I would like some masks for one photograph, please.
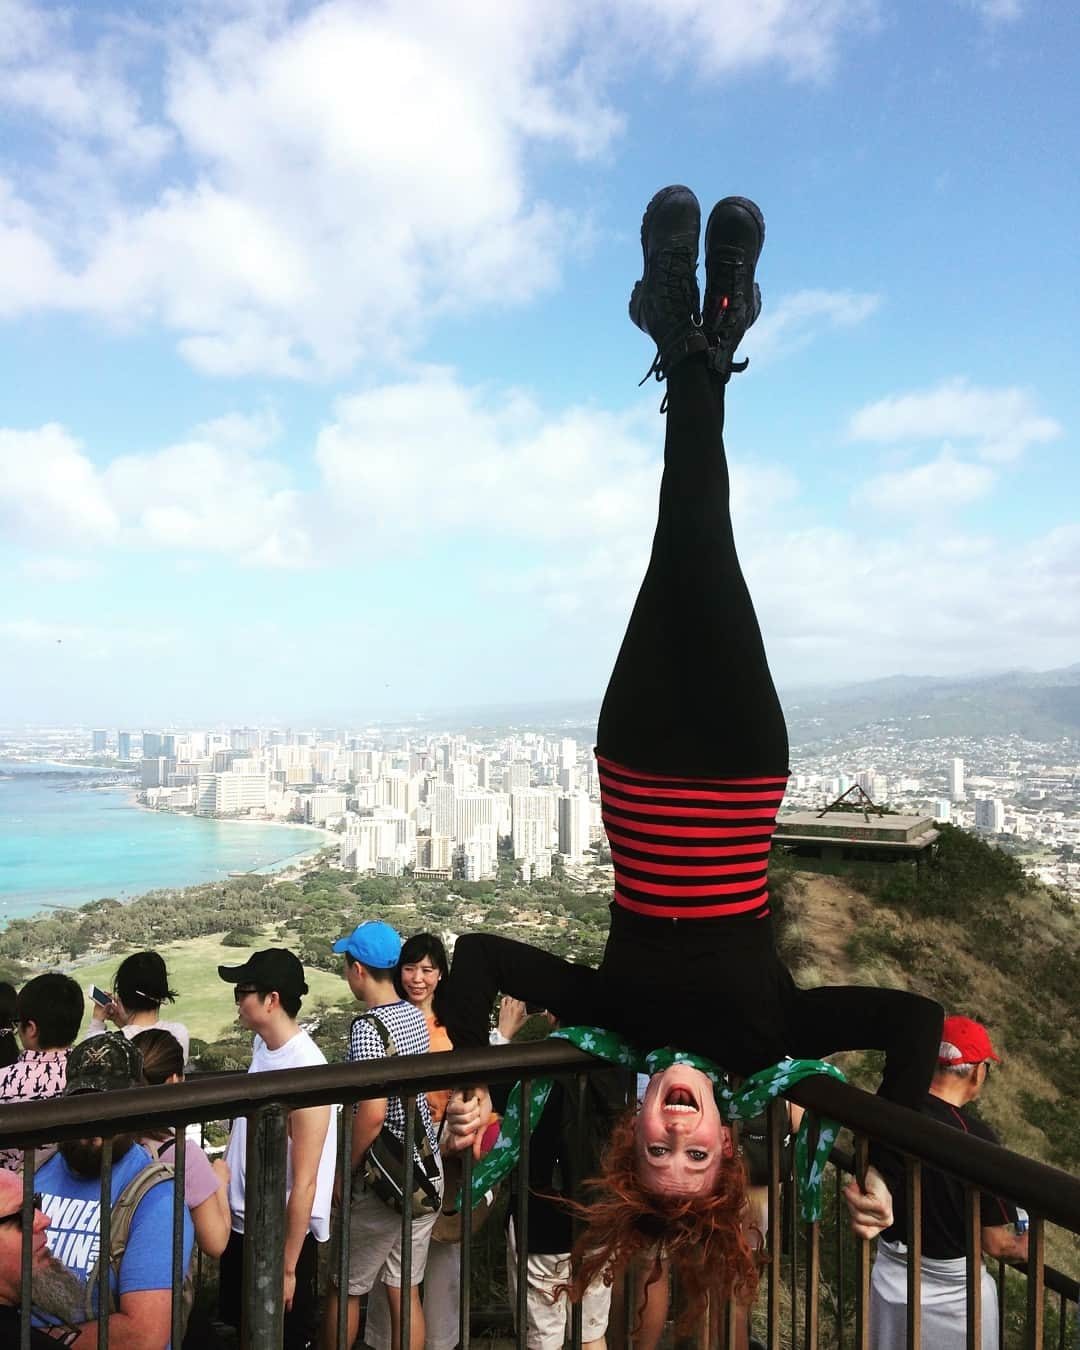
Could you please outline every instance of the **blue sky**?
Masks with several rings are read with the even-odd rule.
[[[61,6],[0,0],[0,545],[8,581],[0,611],[3,720],[109,723],[364,719],[443,706],[600,696],[644,562],[654,515],[663,429],[657,385],[636,388],[652,350],[626,317],[627,294],[640,269],[639,216],[658,186],[686,181],[704,205],[733,192],[759,200],[769,233],[759,272],[766,308],[743,346],[752,366],[729,386],[727,437],[741,550],[779,683],[1057,666],[1080,660],[1080,500],[1077,465],[1078,183],[1077,7],[1029,0],[782,0],[739,6],[699,0],[545,0],[541,3],[211,3]]]

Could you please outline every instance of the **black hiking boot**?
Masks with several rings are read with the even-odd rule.
[[[710,213],[705,236],[706,285],[702,321],[710,346],[709,365],[726,383],[731,373],[746,370],[749,361],[734,362],[732,358],[747,329],[754,323],[761,309],[761,294],[754,279],[755,267],[765,239],[765,224],[758,206],[747,198],[727,197],[716,204]]]
[[[651,199],[642,218],[641,237],[644,262],[643,275],[633,288],[628,308],[632,321],[657,343],[657,356],[641,383],[651,375],[662,381],[678,363],[693,352],[706,350],[708,343],[701,326],[699,291],[696,277],[700,228],[700,208],[693,191],[679,184],[664,188]]]

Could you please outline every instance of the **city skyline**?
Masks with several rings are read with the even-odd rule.
[[[708,207],[727,192],[758,198],[769,225],[759,273],[766,308],[743,346],[752,366],[730,385],[727,425],[738,541],[779,685],[879,676],[1067,666],[1080,628],[1080,524],[1073,379],[1076,171],[1075,11],[1018,0],[842,0],[819,7],[783,0],[733,16],[703,0],[454,6],[435,3],[84,7],[4,0],[5,28],[19,38],[1,51],[0,352],[8,378],[0,434],[0,552],[12,580],[0,611],[0,703],[22,722],[192,717],[401,716],[412,710],[577,698],[602,690],[644,565],[654,518],[663,432],[657,385],[635,388],[653,353],[625,316],[644,204],[665,181],[688,181]]]

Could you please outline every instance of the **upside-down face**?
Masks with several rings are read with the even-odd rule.
[[[676,1063],[650,1079],[636,1123],[637,1174],[641,1184],[650,1190],[689,1195],[707,1193],[715,1189],[721,1166],[733,1153],[731,1135],[721,1118],[714,1099],[712,1083],[704,1073],[686,1064]]]

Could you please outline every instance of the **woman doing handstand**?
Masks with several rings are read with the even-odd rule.
[[[564,1024],[611,1027],[645,1049],[666,1045],[706,1057],[742,1076],[790,1057],[818,1058],[840,1050],[874,1048],[887,1052],[880,1094],[917,1110],[928,1085],[939,1045],[942,1011],[934,1002],[901,991],[850,987],[798,989],[776,953],[767,886],[768,852],[788,774],[788,738],[753,606],[739,564],[730,517],[728,471],[722,437],[725,392],[736,348],[761,307],[754,275],[765,232],[759,208],[744,198],[725,198],[714,207],[705,232],[705,301],[700,305],[696,278],[700,214],[695,194],[678,185],[661,190],[648,205],[642,225],[644,272],[631,297],[630,316],[658,345],[653,371],[667,380],[667,425],[658,521],[649,564],[603,702],[597,735],[602,811],[616,875],[610,932],[599,970],[578,966],[515,941],[484,934],[462,936],[435,1006],[457,1048],[483,1045],[496,992],[543,1004]],[[742,1178],[704,1073],[677,1062],[651,1078],[640,1112],[615,1135],[585,1241],[579,1281],[659,1242],[680,1273],[693,1312],[710,1295],[751,1294],[754,1268],[738,1229],[744,1202]],[[463,1146],[489,1109],[482,1091],[473,1101],[452,1100],[448,1120]]]

